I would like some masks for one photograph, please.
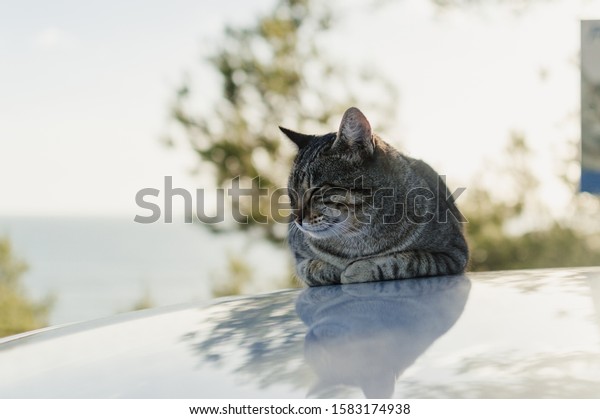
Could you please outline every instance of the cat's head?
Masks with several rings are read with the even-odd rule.
[[[329,140],[329,146],[326,151],[332,152],[345,159],[359,161],[372,155],[374,150],[374,143],[372,130],[369,122],[363,113],[355,107],[351,107],[345,111],[337,133],[330,134],[325,136]],[[286,128],[280,127],[280,129],[290,140],[294,142],[301,152],[308,148],[314,147],[317,141],[320,137],[313,135],[308,135],[295,132]],[[335,140],[331,141],[334,134]]]
[[[292,210],[292,218],[300,230],[315,238],[325,238],[339,236],[347,237],[361,232],[370,221],[370,206],[366,199],[371,194],[370,185],[377,140],[372,132],[370,124],[361,111],[356,108],[350,108],[344,113],[338,132],[319,136],[302,134],[280,127],[283,133],[297,145],[298,151],[289,179],[288,188]]]

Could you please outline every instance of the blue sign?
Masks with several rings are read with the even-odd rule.
[[[581,176],[580,191],[600,194],[600,20],[595,20],[581,21]]]

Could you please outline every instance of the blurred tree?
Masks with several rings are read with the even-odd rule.
[[[496,178],[507,180],[513,193],[512,196],[502,201],[496,201],[485,187],[474,183],[468,190],[468,199],[461,208],[468,221],[467,231],[471,252],[471,260],[470,271],[483,271],[531,268],[543,268],[597,265],[600,261],[600,243],[598,243],[599,232],[586,232],[566,221],[559,222],[551,217],[539,199],[537,189],[539,184],[530,167],[530,152],[525,139],[521,134],[513,133],[506,149],[504,158],[498,160],[510,162],[507,166],[490,170]],[[530,226],[541,219],[548,221],[529,229],[521,227],[517,233],[511,234],[509,230],[510,224],[518,222],[525,226]]]
[[[248,223],[223,224],[204,224],[216,231],[254,228],[261,235],[274,242],[282,242],[287,232],[287,226],[280,222],[273,222],[274,218],[282,221],[288,213],[278,214],[272,203],[288,201],[284,188],[295,149],[283,137],[278,128],[279,124],[310,133],[332,132],[346,108],[360,102],[363,108],[380,116],[381,121],[391,120],[395,114],[396,92],[391,83],[370,71],[350,72],[323,53],[318,41],[329,29],[333,22],[332,15],[324,2],[305,0],[279,0],[270,13],[259,17],[253,25],[241,27],[227,27],[222,39],[209,58],[209,62],[218,73],[221,81],[221,95],[208,112],[200,113],[193,108],[196,97],[188,80],[178,90],[172,112],[176,124],[198,157],[203,170],[213,175],[216,187],[230,189],[234,179],[238,179],[241,188],[252,187],[261,204],[252,206],[250,199],[232,197],[231,204],[234,213],[250,215]],[[361,92],[366,89],[373,93],[371,98],[357,96],[353,90],[360,82]],[[258,196],[258,178],[262,188],[269,188],[269,195]],[[176,140],[169,138],[166,143],[173,144]]]
[[[325,133],[335,127],[341,114],[349,106],[357,104],[370,114],[379,115],[379,121],[394,121],[397,95],[394,85],[378,75],[363,71],[354,73],[340,66],[325,53],[319,40],[326,37],[335,20],[326,3],[307,0],[279,0],[271,11],[247,26],[227,28],[208,60],[220,79],[220,96],[203,112],[198,109],[198,92],[194,91],[192,80],[186,80],[177,91],[171,111],[176,128],[197,155],[200,170],[211,175],[216,188],[230,189],[235,178],[243,188],[252,189],[260,204],[252,207],[250,199],[234,198],[229,202],[234,213],[250,215],[248,223],[202,224],[216,231],[254,230],[251,239],[265,238],[274,243],[282,243],[287,231],[285,223],[272,222],[278,215],[270,203],[287,201],[284,190],[276,188],[285,184],[294,150],[283,138],[276,126],[281,125],[309,133]],[[470,200],[461,207],[470,222],[467,228],[472,251],[472,270],[483,270],[584,265],[598,263],[600,251],[592,239],[570,225],[553,221],[524,233],[512,234],[508,228],[534,211],[541,213],[545,210],[533,192],[539,185],[529,166],[529,150],[523,135],[513,134],[507,152],[508,167],[498,168],[496,174],[511,181],[512,196],[507,201],[498,201],[481,185],[468,185]],[[530,5],[547,0],[430,0],[440,10],[469,9],[473,6],[501,5],[515,11],[524,11]],[[239,293],[252,276],[240,255],[230,260],[227,275],[232,283],[224,284],[222,275],[213,290],[218,295]],[[355,85],[374,94],[367,97],[354,93]],[[259,178],[261,187],[270,189],[269,195],[258,196]],[[180,142],[176,135],[165,141],[170,145]],[[387,0],[373,0],[372,6],[385,5]],[[386,129],[375,126],[381,133]],[[198,214],[201,221],[207,217]]]
[[[26,294],[21,283],[21,276],[27,269],[27,265],[14,257],[11,245],[8,239],[4,238],[0,240],[0,337],[11,335],[47,326],[48,322],[47,318],[52,305],[52,298],[47,298],[43,301],[39,302],[32,301]]]

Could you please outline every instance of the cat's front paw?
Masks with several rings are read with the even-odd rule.
[[[297,265],[297,272],[299,277],[309,286],[315,286],[335,284],[339,284],[340,280],[340,270],[323,261],[315,259],[309,259],[301,262]]]
[[[342,272],[341,279],[342,284],[360,283],[377,281],[378,270],[376,263],[368,259],[362,259],[354,262],[347,266],[345,270]]]

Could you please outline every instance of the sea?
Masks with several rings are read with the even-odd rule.
[[[260,278],[245,289],[247,293],[263,292],[277,288],[277,279],[289,272],[289,260],[284,249],[260,244],[260,240],[239,234],[213,234],[199,224],[171,223],[140,224],[125,218],[55,217],[0,217],[0,237],[8,237],[12,245],[14,255],[30,267],[22,277],[24,290],[30,298],[37,299],[53,296],[55,301],[49,320],[50,326],[104,317],[131,310],[141,299],[148,298],[154,307],[190,302],[210,301],[215,281],[227,280],[228,256],[241,257],[249,265],[254,276]]]

